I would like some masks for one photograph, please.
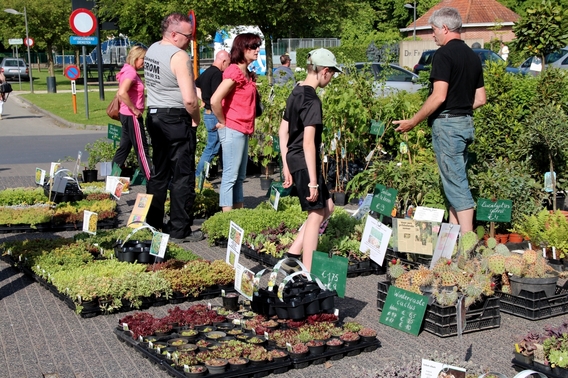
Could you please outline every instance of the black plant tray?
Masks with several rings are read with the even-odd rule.
[[[382,345],[376,337],[374,340],[367,342],[360,342],[354,345],[344,346],[343,348],[332,350],[325,350],[322,354],[314,355],[308,355],[304,357],[296,359],[291,359],[293,368],[298,369],[306,368],[310,365],[315,365],[324,363],[328,360],[339,360],[346,356],[350,357],[358,355],[362,352],[372,352],[379,348]]]
[[[499,297],[489,297],[481,301],[470,306],[466,312],[466,327],[463,333],[468,333],[488,329],[499,328],[501,319],[500,312]],[[455,306],[442,306],[436,303],[431,303],[427,308],[421,329],[441,337],[457,336],[457,319]],[[390,284],[390,282],[378,282],[377,308],[380,312],[383,309]]]
[[[361,262],[357,261],[349,264],[348,266],[347,277],[349,278],[374,274],[383,274],[387,271],[382,267],[369,259]],[[241,253],[248,258],[256,262],[258,262],[268,267],[274,267],[281,259],[265,253],[261,253],[244,245],[241,248]]]
[[[83,222],[71,223],[55,224],[52,222],[47,223],[43,223],[32,226],[28,224],[12,225],[0,225],[0,234],[13,233],[49,232],[70,231],[75,231],[82,230]],[[97,229],[113,229],[117,227],[118,223],[118,216],[97,221]]]
[[[559,375],[555,373],[554,369],[545,370],[540,368],[538,365],[532,364],[527,364],[514,358],[513,357],[512,363],[513,365],[522,369],[528,369],[543,373],[544,374],[549,378],[563,378],[566,376]]]
[[[68,296],[58,291],[55,286],[36,274],[30,269],[14,260],[9,256],[2,256],[2,259],[14,268],[31,277],[55,296],[64,302],[71,310],[76,311],[77,307],[76,303]],[[221,296],[221,290],[225,290],[226,293],[235,292],[234,285],[230,284],[222,287],[218,286],[207,288],[197,297],[186,297],[181,301],[176,303],[216,298]],[[101,308],[97,300],[83,303],[83,308],[79,314],[82,318],[90,318],[99,315],[105,315],[110,313]],[[143,303],[143,307],[147,308],[151,306],[160,307],[168,302],[161,298],[148,299]],[[123,300],[123,306],[112,313],[130,311],[134,309],[129,306],[125,305]],[[173,303],[171,299],[169,303]]]
[[[557,286],[555,292],[555,296],[547,297],[544,291],[534,293],[521,290],[520,295],[516,296],[506,293],[500,292],[496,292],[496,296],[500,298],[501,311],[509,314],[531,320],[537,320],[544,319],[568,313],[568,280],[563,287]]]
[[[222,287],[216,285],[205,289],[197,296],[182,296],[184,295],[174,293],[174,295],[170,298],[169,303],[172,304],[178,304],[186,302],[191,302],[216,298],[221,296],[222,289],[227,293],[236,292],[234,288],[234,284],[230,284]]]
[[[385,263],[393,259],[400,259],[401,263],[408,266],[413,269],[417,269],[421,265],[429,267],[431,260],[431,256],[422,255],[418,254],[411,254],[404,252],[396,252],[389,248],[386,253],[385,258]],[[411,257],[412,259],[408,258]]]
[[[228,370],[221,374],[207,374],[207,376],[212,376],[225,378],[246,377],[251,377],[258,378],[267,376],[271,374],[281,374],[287,372],[291,367],[291,361],[289,358],[282,361],[274,362],[267,362],[266,364],[257,366],[250,366],[237,370]],[[176,369],[141,345],[130,336],[130,333],[115,328],[113,331],[119,340],[132,347],[144,357],[153,363],[160,365],[160,369],[167,371],[170,376],[175,377],[185,378],[185,373]]]

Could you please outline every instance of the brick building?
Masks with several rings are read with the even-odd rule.
[[[513,25],[519,20],[520,16],[495,0],[443,0],[433,7],[416,20],[416,27],[413,22],[406,28],[399,30],[403,33],[407,33],[407,36],[412,37],[415,27],[416,29],[416,39],[428,40],[432,38],[432,29],[428,24],[428,20],[434,11],[443,7],[452,7],[457,9],[462,17],[463,23],[461,39],[482,39],[487,42],[493,39],[497,39],[506,42],[513,40],[515,36],[512,30]]]

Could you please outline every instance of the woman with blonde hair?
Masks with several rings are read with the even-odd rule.
[[[144,63],[144,59],[147,49],[142,46],[134,46],[130,51],[126,58],[126,62],[117,76],[119,83],[119,87],[117,95],[120,100],[120,106],[119,113],[122,126],[122,132],[120,144],[113,159],[113,165],[122,166],[126,160],[133,146],[138,159],[139,167],[148,181],[151,175],[148,145],[143,121],[144,101],[144,84],[136,71],[143,68]]]

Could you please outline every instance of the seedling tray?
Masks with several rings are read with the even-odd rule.
[[[538,365],[532,364],[527,364],[514,358],[513,357],[512,363],[513,365],[522,369],[528,369],[536,371],[544,374],[549,378],[563,378],[566,376],[564,375],[560,375],[555,372],[555,369],[549,369],[545,370],[540,368]]]
[[[500,298],[501,311],[509,314],[531,320],[537,320],[544,319],[568,313],[568,282],[563,286],[556,286],[555,295],[547,297],[544,291],[534,293],[522,290],[518,296],[501,292],[496,292],[496,296]]]

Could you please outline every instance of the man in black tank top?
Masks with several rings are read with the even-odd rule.
[[[447,7],[434,11],[428,22],[432,25],[434,40],[440,47],[434,56],[430,75],[431,93],[421,108],[411,119],[394,121],[397,132],[407,132],[428,117],[428,124],[432,126],[432,142],[440,173],[445,194],[450,204],[450,223],[460,225],[460,232],[463,234],[473,229],[474,202],[469,188],[466,172],[468,146],[473,142],[473,110],[485,104],[486,100],[481,62],[474,52],[460,39],[460,31],[462,24],[461,16],[456,9]]]

